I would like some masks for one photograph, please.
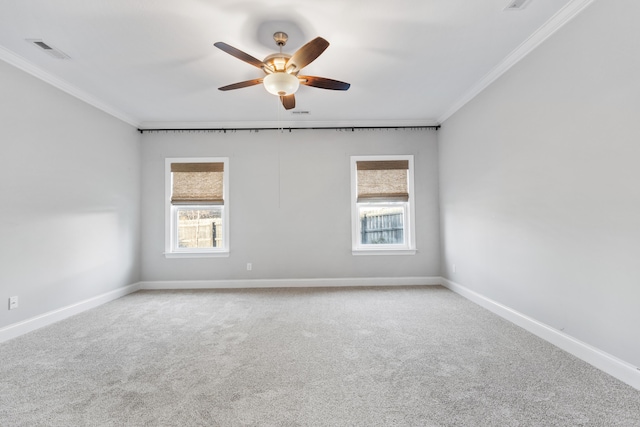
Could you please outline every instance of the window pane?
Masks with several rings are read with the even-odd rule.
[[[222,208],[192,208],[186,207],[177,209],[177,220],[178,248],[211,248],[222,247],[223,242],[222,227]]]
[[[374,206],[359,206],[360,232],[360,244],[364,245],[377,244],[404,244],[404,206],[388,206],[384,207]]]

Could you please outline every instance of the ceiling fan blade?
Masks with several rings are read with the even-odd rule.
[[[261,79],[255,79],[236,83],[225,86],[218,88],[219,90],[224,91],[243,88],[255,85],[261,84],[263,81],[262,77]]]
[[[294,93],[290,95],[284,96],[280,96],[281,101],[285,109],[285,110],[289,110],[295,108],[295,98]]]
[[[350,84],[348,83],[322,77],[310,76],[297,76],[301,84],[324,89],[337,90],[341,90],[345,91],[350,88]]]
[[[295,70],[300,70],[313,61],[329,46],[329,42],[321,37],[318,37],[309,42],[296,51],[293,55],[287,62],[285,69],[288,70],[294,66]]]
[[[256,58],[246,53],[223,42],[215,42],[214,46],[235,57],[256,67],[261,69],[264,67],[270,68],[269,66]]]

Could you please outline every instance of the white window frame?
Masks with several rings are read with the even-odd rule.
[[[415,236],[415,207],[414,184],[414,155],[376,155],[374,156],[351,156],[350,166],[351,168],[351,201],[352,223],[352,255],[413,255],[416,253]],[[357,202],[357,177],[356,162],[361,161],[386,161],[389,160],[407,160],[409,165],[408,174],[408,189],[409,197],[407,202],[393,202],[389,201],[371,202]],[[404,206],[404,244],[374,244],[364,245],[360,243],[360,239],[361,225],[359,215],[361,206],[374,206],[378,207],[395,206]]]
[[[229,228],[229,159],[226,157],[192,157],[188,158],[165,158],[165,250],[164,254],[166,258],[196,258],[219,257],[228,257],[230,251]],[[171,203],[172,183],[171,163],[224,163],[223,180],[223,194],[224,204],[220,206],[204,205],[174,205]],[[204,208],[222,208],[222,246],[211,248],[178,248],[176,243],[177,241],[177,210],[184,207]]]

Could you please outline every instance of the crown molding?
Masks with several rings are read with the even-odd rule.
[[[491,84],[522,59],[530,53],[558,30],[570,21],[595,0],[572,0],[560,10],[513,51],[500,63],[479,81],[464,95],[449,108],[443,115],[439,117],[438,122],[442,123],[450,117],[479,94]]]
[[[139,127],[139,122],[132,117],[90,95],[67,82],[37,67],[18,55],[1,46],[0,47],[0,59],[33,76],[102,111],[135,127]]]

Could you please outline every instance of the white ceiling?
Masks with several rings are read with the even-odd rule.
[[[522,11],[504,11],[510,0],[266,0],[253,2],[232,0],[121,0],[98,1],[76,0],[25,0],[0,2],[0,58],[138,127],[199,127],[304,126],[429,125],[441,122],[588,4],[592,0],[531,0]],[[296,94],[297,108],[288,112],[261,85],[225,92],[216,89],[221,86],[263,76],[262,71],[212,46],[215,41],[225,42],[259,59],[277,51],[271,35],[276,31],[287,31],[290,40],[283,51],[291,53],[318,35],[332,43],[320,57],[303,69],[303,74],[326,77],[351,83],[351,88],[344,92],[301,86]],[[66,53],[70,59],[53,59],[25,40],[38,38]]]

